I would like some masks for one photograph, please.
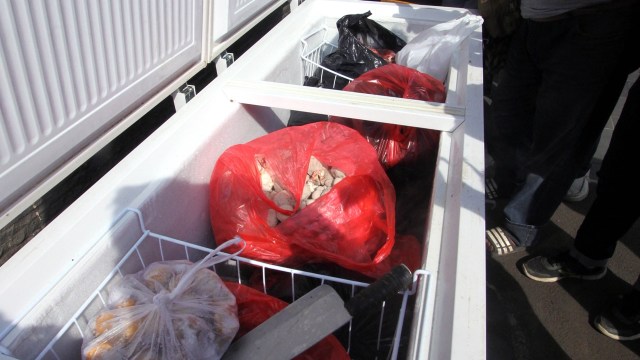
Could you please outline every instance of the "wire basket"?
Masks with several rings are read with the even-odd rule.
[[[109,288],[133,269],[132,262],[137,263],[137,267],[143,269],[150,264],[145,263],[141,250],[156,246],[161,262],[168,258],[175,260],[179,258],[195,262],[205,257],[212,249],[165,236],[152,232],[146,228],[141,212],[136,209],[126,209],[118,219],[124,218],[124,214],[134,213],[137,217],[137,224],[142,235],[49,343],[36,359],[68,359],[70,354],[76,354],[80,359],[80,349],[88,321],[106,308]],[[289,299],[280,298],[288,302],[292,302],[312,289],[309,285],[318,286],[325,283],[349,292],[351,297],[360,289],[367,286],[367,283],[274,265],[237,256],[233,256],[230,260],[215,265],[211,268],[224,280],[237,282],[244,285],[250,273],[255,281],[257,272],[264,293],[273,296],[269,285],[273,279],[279,280],[278,289],[285,289]],[[388,301],[381,304],[377,319],[366,319],[367,323],[377,320],[377,340],[371,344],[384,353],[380,358],[397,358],[409,302],[413,297],[421,271],[417,271],[414,275],[413,289],[401,293],[396,296],[396,302],[399,306],[390,307]],[[351,325],[359,319],[355,318],[338,331],[341,332],[339,339],[347,351],[351,353],[352,344],[359,334]],[[383,324],[391,322],[395,324],[391,339],[385,337]]]
[[[326,72],[332,74],[333,78],[333,87],[335,87],[337,79],[341,78],[350,83],[354,79],[329,69],[321,65],[322,61],[325,57],[338,49],[338,45],[336,45],[338,34],[337,30],[324,26],[303,37],[301,41],[302,45],[301,57],[302,61],[303,71],[305,79],[316,76],[322,82],[325,76],[327,76]]]

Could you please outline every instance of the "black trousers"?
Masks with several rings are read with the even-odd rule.
[[[640,150],[640,80],[636,80],[629,92],[622,112],[615,127],[609,147],[604,158],[598,177],[597,196],[576,235],[574,246],[580,253],[594,260],[606,260],[613,256],[618,240],[629,230],[640,216],[640,185],[636,177],[631,175],[639,164]]]
[[[627,14],[618,10],[589,15],[573,16],[549,22],[525,20],[514,35],[506,65],[494,95],[487,127],[486,145],[496,164],[496,181],[501,194],[510,193],[510,199],[504,209],[505,227],[516,236],[520,245],[531,246],[536,239],[539,228],[548,222],[560,203],[592,148],[595,139],[585,136],[591,113],[620,59],[624,56],[625,32],[628,28]]]

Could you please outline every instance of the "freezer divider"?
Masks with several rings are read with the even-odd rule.
[[[263,81],[253,81],[233,80],[226,83],[223,90],[230,100],[246,104],[274,107],[314,113],[326,113],[337,116],[436,130],[446,132],[452,132],[464,121],[465,109],[444,104],[415,100],[328,89],[317,88]]]

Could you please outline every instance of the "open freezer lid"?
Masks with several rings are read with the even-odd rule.
[[[4,226],[152,108],[175,91],[260,21],[284,4],[287,0],[194,0],[170,2],[50,2],[16,1],[4,1],[0,5],[0,86],[4,94],[0,99],[0,229]]]

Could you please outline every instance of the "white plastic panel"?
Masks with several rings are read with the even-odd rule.
[[[0,126],[0,210],[4,208],[38,183],[55,169],[153,96],[165,86],[202,60],[202,0],[177,1],[167,0],[162,1],[140,0],[131,1],[1,0],[0,7]]]
[[[206,55],[207,62],[213,61],[233,43],[259,23],[287,2],[287,0],[207,0],[206,4],[206,29],[208,40]]]
[[[261,10],[270,4],[276,2],[275,0],[213,0],[213,9],[215,18],[213,24],[213,41],[217,41],[241,25],[246,21],[257,14]]]

